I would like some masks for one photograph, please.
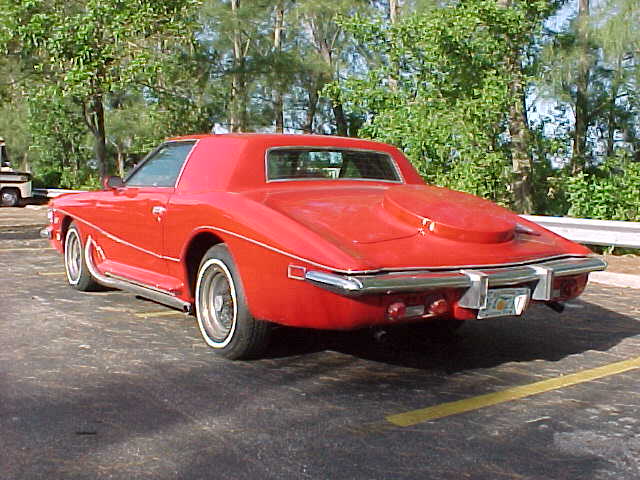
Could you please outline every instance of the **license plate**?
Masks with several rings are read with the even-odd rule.
[[[530,289],[526,288],[508,288],[506,289],[492,289],[487,291],[487,298],[486,307],[479,310],[477,318],[481,319],[485,318],[505,316],[521,315],[529,302],[530,296]]]

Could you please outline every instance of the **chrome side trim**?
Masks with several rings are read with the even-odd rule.
[[[357,278],[337,275],[329,273],[316,271],[308,271],[305,275],[305,280],[306,280],[318,286],[328,289],[337,293],[343,293],[347,292],[356,294],[364,289],[364,285]]]
[[[342,295],[354,297],[364,295],[427,291],[432,289],[453,288],[466,289],[461,298],[460,306],[477,309],[485,306],[487,290],[492,287],[511,286],[522,284],[532,284],[532,299],[546,301],[552,298],[552,286],[554,278],[559,277],[577,275],[605,269],[607,265],[605,261],[594,257],[575,257],[537,263],[525,266],[482,269],[461,269],[445,272],[422,271],[418,272],[389,273],[373,275],[340,275],[326,272],[308,271],[305,276],[306,281],[319,287]]]
[[[99,272],[94,263],[91,254],[91,248],[95,241],[88,235],[84,251],[86,265],[90,273],[96,282],[106,287],[127,291],[162,304],[179,309],[186,313],[191,313],[192,307],[191,303],[180,299],[168,292],[163,291],[156,288],[145,286],[120,277],[104,275]]]

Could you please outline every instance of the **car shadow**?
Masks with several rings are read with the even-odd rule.
[[[44,225],[40,224],[29,224],[31,225],[9,226],[0,226],[0,240],[26,240],[41,239],[40,232]]]
[[[392,365],[425,370],[436,369],[450,373],[479,368],[488,368],[511,362],[527,362],[535,360],[558,361],[566,357],[592,350],[606,352],[626,338],[640,335],[640,322],[633,318],[582,300],[576,300],[561,315],[541,305],[535,305],[522,317],[499,318],[479,321],[469,321],[455,333],[411,326],[400,326],[382,330],[365,330],[353,332],[333,332],[298,329],[277,329],[266,357],[271,358],[280,358],[329,350],[363,359]]]

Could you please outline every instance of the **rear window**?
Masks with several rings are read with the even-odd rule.
[[[401,181],[398,171],[394,162],[388,154],[374,151],[338,149],[305,148],[278,148],[269,150],[267,154],[267,181],[314,179],[334,179],[367,180],[397,182]]]

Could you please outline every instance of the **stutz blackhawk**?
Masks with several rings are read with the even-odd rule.
[[[234,359],[258,356],[265,350],[272,324],[319,329],[347,330],[404,323],[440,321],[455,326],[466,320],[522,314],[532,302],[542,302],[556,308],[583,292],[589,272],[604,269],[606,264],[584,247],[559,236],[491,202],[463,193],[425,184],[404,155],[393,146],[359,139],[304,135],[227,134],[180,137],[165,142],[143,160],[126,178],[107,177],[102,191],[63,195],[51,201],[47,233],[54,247],[63,254],[69,284],[82,292],[103,286],[126,290],[161,303],[195,314],[204,341],[223,356]]]

